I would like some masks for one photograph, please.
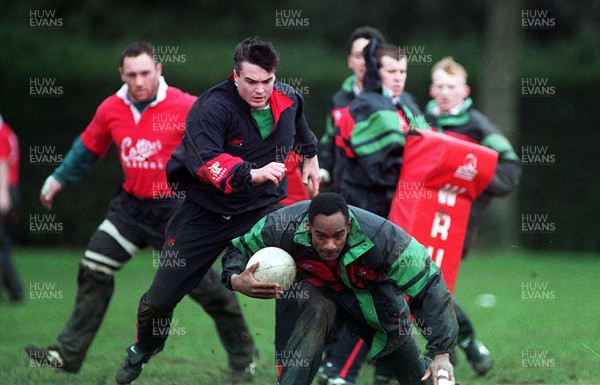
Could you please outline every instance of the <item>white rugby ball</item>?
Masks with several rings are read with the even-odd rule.
[[[259,281],[266,282],[278,283],[283,290],[287,290],[292,284],[296,275],[296,265],[291,255],[281,248],[273,247],[266,247],[256,252],[249,260],[246,267],[247,268],[259,261],[259,265],[254,274],[255,279]]]

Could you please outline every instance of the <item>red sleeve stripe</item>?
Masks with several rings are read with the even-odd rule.
[[[233,176],[234,172],[233,171],[235,166],[243,162],[243,159],[223,153],[205,164],[205,165],[198,170],[197,177],[204,183],[211,184],[227,193],[231,193],[232,189],[228,182]],[[226,181],[226,184],[221,182]]]

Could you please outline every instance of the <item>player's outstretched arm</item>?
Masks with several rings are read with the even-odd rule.
[[[40,196],[40,200],[42,204],[46,209],[51,210],[55,195],[68,183],[78,182],[96,165],[100,158],[86,147],[82,142],[81,137],[77,137],[74,141],[72,146],[64,158],[63,162],[44,182]]]

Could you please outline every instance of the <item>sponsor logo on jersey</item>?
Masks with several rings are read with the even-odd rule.
[[[121,143],[121,157],[123,165],[130,168],[157,169],[164,169],[164,163],[160,160],[152,160],[151,158],[155,155],[159,154],[163,148],[161,141],[158,139],[153,141],[143,138],[138,139],[134,145],[132,137],[125,137]]]

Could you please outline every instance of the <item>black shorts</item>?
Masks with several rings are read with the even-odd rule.
[[[89,240],[86,252],[82,263],[93,270],[99,271],[111,274],[129,260],[135,252],[149,245],[155,249],[160,250],[164,241],[165,229],[169,219],[173,213],[181,204],[181,200],[171,200],[141,199],[131,195],[121,189],[111,201],[108,210],[106,217]]]

